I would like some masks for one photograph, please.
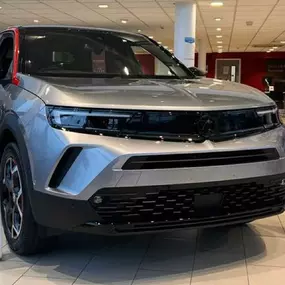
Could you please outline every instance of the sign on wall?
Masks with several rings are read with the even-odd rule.
[[[191,37],[185,37],[185,43],[190,43],[191,44],[195,43],[195,38]]]
[[[285,59],[267,59],[266,62],[266,71],[269,73],[285,73]]]

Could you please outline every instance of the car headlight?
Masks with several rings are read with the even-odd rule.
[[[74,108],[57,107],[53,106],[47,106],[46,109],[47,114],[47,118],[51,126],[59,129],[80,132],[92,133],[99,134],[103,131],[106,135],[106,132],[115,133],[119,131],[133,115],[133,112],[124,111],[108,110],[101,110]]]
[[[278,108],[276,107],[269,108],[267,107],[265,108],[261,108],[257,110],[257,114],[260,118],[264,128],[267,129],[273,128],[281,124],[280,123]]]

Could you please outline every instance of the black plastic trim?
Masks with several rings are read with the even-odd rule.
[[[69,147],[65,152],[59,162],[51,178],[49,183],[49,187],[53,188],[57,188],[60,184],[70,168],[82,150],[82,148],[80,147]]]
[[[152,224],[161,224],[165,223],[166,227],[176,223],[190,223],[196,221],[208,220],[222,218],[227,219],[247,212],[249,214],[268,209],[278,207],[284,207],[285,203],[285,187],[282,183],[285,174],[276,176],[258,177],[246,179],[200,183],[167,185],[105,188],[99,190],[89,199],[96,212],[102,219],[101,224],[108,224],[112,223],[117,226],[128,224],[138,227],[141,226],[152,227]]]
[[[158,169],[175,168],[198,167],[216,166],[236,164],[251,163],[261,162],[266,161],[276,160],[280,158],[278,151],[274,148],[270,148],[268,149],[245,150],[237,151],[215,152],[202,153],[180,154],[161,155],[139,156],[134,156],[128,159],[125,163],[121,169],[125,170]]]
[[[9,131],[15,139],[15,141],[19,148],[24,167],[25,172],[27,179],[28,186],[27,188],[29,196],[33,190],[33,185],[32,183],[33,179],[30,162],[29,155],[26,144],[25,135],[23,131],[24,130],[23,126],[19,123],[20,121],[18,116],[14,113],[10,112],[4,116],[2,123],[1,121],[0,132],[0,143],[2,143],[5,138],[4,137],[5,135],[5,131]],[[1,156],[4,149],[0,149]],[[3,115],[2,110],[1,111],[1,115]]]
[[[44,226],[64,230],[70,230],[87,232],[97,234],[118,235],[156,232],[160,232],[183,228],[201,228],[219,226],[249,222],[253,220],[281,213],[284,211],[285,204],[277,204],[269,208],[268,207],[251,211],[243,212],[227,216],[220,216],[180,221],[173,221],[153,223],[137,223],[127,224],[105,223],[98,214],[96,210],[89,201],[77,200],[62,197],[58,197],[50,194],[32,190],[32,196],[34,203],[34,215],[37,223]],[[233,183],[250,182],[260,180],[266,182],[267,180],[285,177],[285,174],[279,174],[279,175],[255,178],[218,182],[224,185],[229,185]],[[197,187],[204,187],[217,184],[217,182],[204,183],[196,184]],[[115,192],[120,195],[121,188],[108,190]],[[171,185],[169,189],[173,188],[177,187],[177,185]],[[134,187],[130,189],[130,193],[135,190]],[[98,195],[100,190],[94,194]],[[152,186],[155,187],[164,187],[162,186]]]
[[[194,219],[189,221],[173,222],[174,223],[169,222],[162,224],[157,223],[133,224],[115,226],[115,231],[119,233],[130,233],[145,232],[169,230],[179,229],[186,228],[204,228],[218,226],[222,226],[234,224],[238,224],[250,222],[256,219],[264,218],[270,216],[282,213],[284,210],[284,206],[280,205],[279,207],[264,209],[254,212],[246,212],[235,215],[232,215],[225,218],[224,216],[212,218],[200,219]]]
[[[225,141],[250,136],[257,135],[282,126],[278,117],[275,113],[274,115],[276,121],[267,126],[257,114],[258,111],[273,110],[275,106],[267,106],[269,107],[237,109],[231,110],[199,111],[167,111],[147,110],[101,109],[79,108],[83,111],[89,111],[107,112],[112,117],[112,111],[128,113],[130,118],[122,118],[112,127],[107,127],[105,123],[103,125],[92,121],[88,122],[89,127],[63,125],[59,125],[53,121],[48,111],[48,118],[52,127],[59,129],[63,128],[68,131],[82,133],[132,139],[148,140],[193,143],[202,143],[206,140],[217,142]],[[228,129],[220,128],[220,117],[229,113],[250,112],[255,116],[255,123],[257,125],[238,127],[238,131],[235,127]],[[164,113],[168,119],[174,116],[182,117],[177,119],[172,122],[165,123],[159,119]],[[62,107],[47,105],[47,110],[52,109],[67,110],[74,110],[74,107]],[[159,116],[150,122],[146,118],[152,116]],[[86,116],[88,121],[91,119]]]
[[[75,200],[56,196],[46,193],[38,191],[33,189],[32,192],[33,205],[34,213],[34,217],[37,223],[43,226],[55,229],[67,230],[71,230],[72,228],[85,223],[92,220],[99,220],[99,218],[94,210],[88,201],[79,200]]]

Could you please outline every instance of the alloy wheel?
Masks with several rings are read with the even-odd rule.
[[[4,212],[5,225],[11,238],[13,239],[17,239],[21,232],[23,221],[23,199],[22,184],[20,172],[17,163],[13,157],[8,157],[5,163],[4,171],[3,176],[3,183],[2,204]]]

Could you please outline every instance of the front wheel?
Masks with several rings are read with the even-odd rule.
[[[35,221],[33,216],[28,193],[28,185],[31,185],[31,179],[23,167],[24,164],[22,160],[18,146],[14,143],[9,143],[5,148],[1,159],[0,170],[0,196],[2,220],[4,232],[8,243],[11,249],[16,253],[20,255],[27,255],[35,253],[39,250],[43,240],[39,234],[39,227]]]

